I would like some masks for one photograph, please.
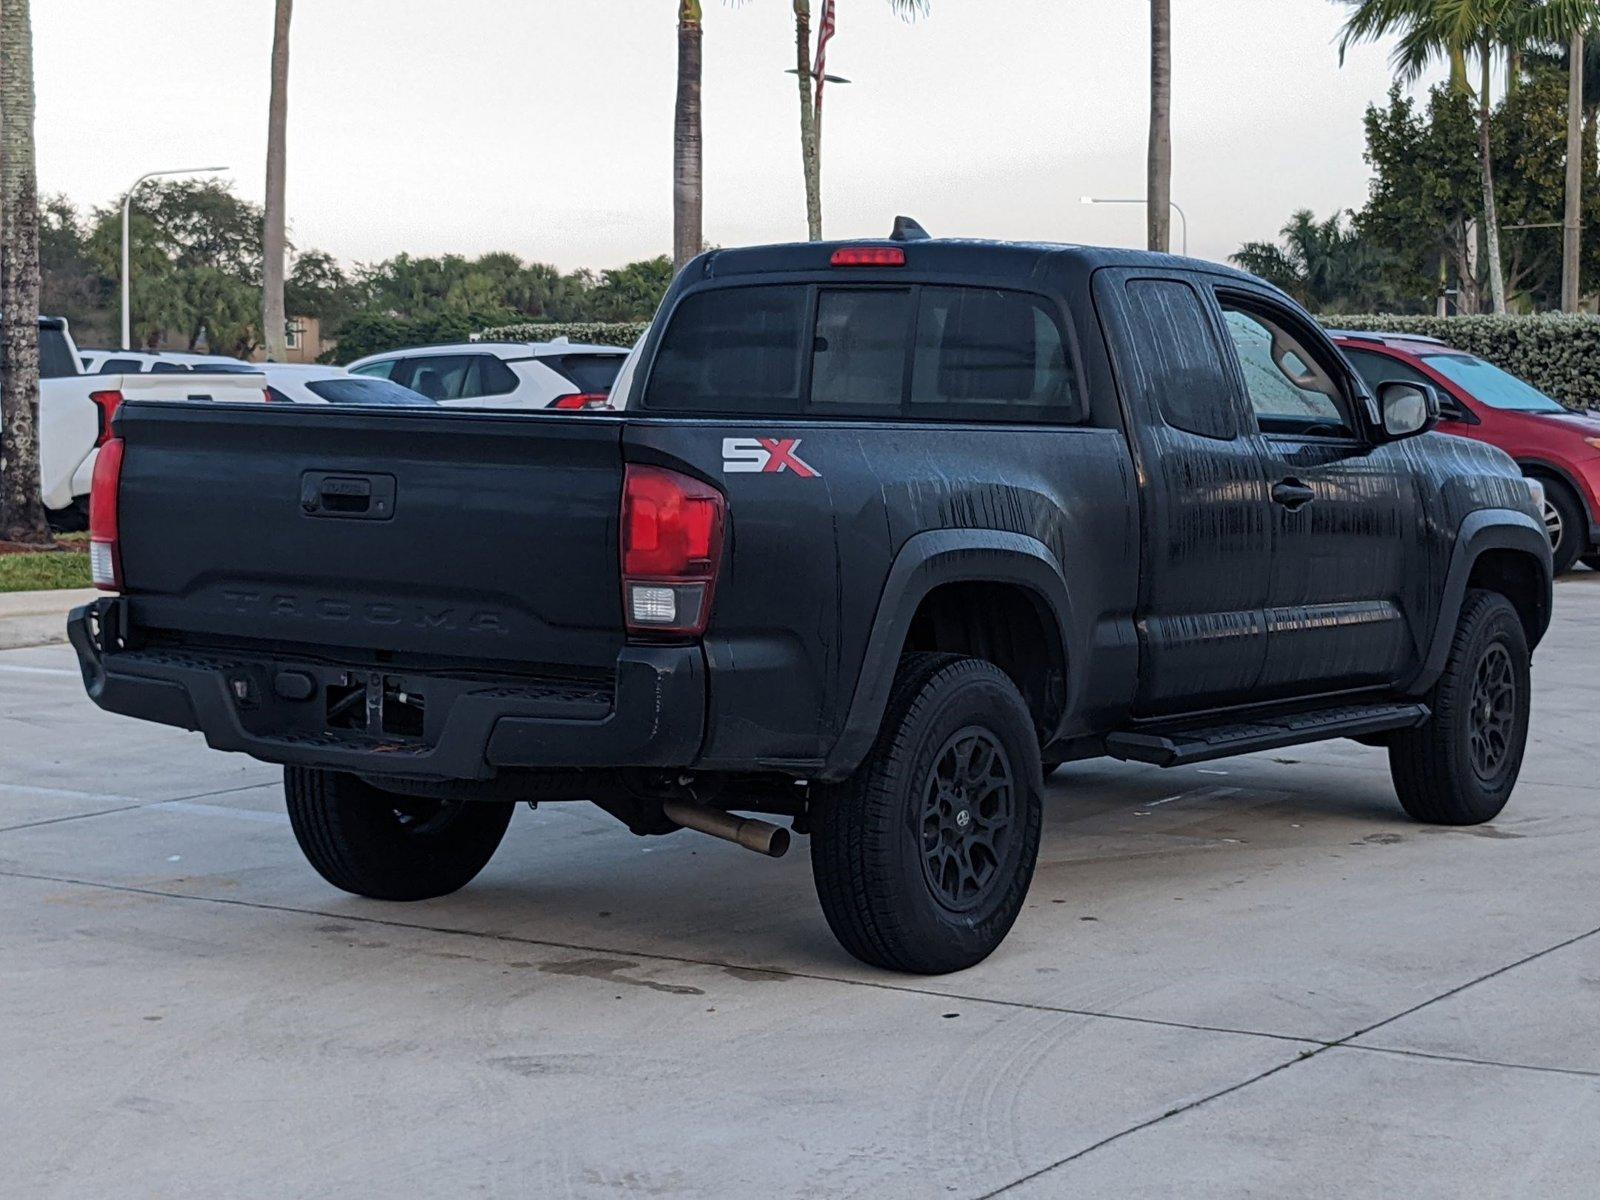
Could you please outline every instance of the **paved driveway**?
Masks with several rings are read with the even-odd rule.
[[[1491,827],[1451,832],[1408,824],[1394,802],[1382,753],[1342,742],[1169,772],[1108,763],[1070,766],[1053,779],[1040,866],[1028,907],[1006,947],[982,967],[940,980],[896,977],[857,967],[836,948],[815,905],[804,846],[777,864],[690,833],[642,841],[586,805],[520,810],[491,868],[458,896],[408,907],[367,902],[330,890],[300,860],[272,768],[207,750],[196,736],[111,717],[88,705],[64,647],[0,652],[0,1167],[7,1197],[284,1196],[1166,1197],[1595,1196],[1600,1183],[1600,766],[1593,751],[1600,701],[1600,575],[1584,574],[1558,587],[1556,626],[1537,659],[1533,742],[1513,806]]]

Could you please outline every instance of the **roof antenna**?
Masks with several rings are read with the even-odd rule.
[[[901,242],[931,240],[930,235],[917,221],[904,215],[896,216],[890,239]]]

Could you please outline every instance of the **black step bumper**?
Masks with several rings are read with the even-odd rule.
[[[617,659],[614,687],[512,677],[493,680],[392,667],[350,666],[257,652],[237,653],[196,648],[141,647],[129,636],[127,603],[108,597],[72,611],[67,627],[90,698],[105,710],[202,732],[212,748],[246,753],[264,761],[401,777],[453,780],[487,779],[508,768],[688,767],[701,751],[706,705],[705,663],[699,646],[626,646]],[[412,705],[404,734],[391,731],[389,713],[403,698]],[[335,693],[351,701],[332,728],[328,719]]]

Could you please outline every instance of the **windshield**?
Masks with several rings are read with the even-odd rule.
[[[1563,406],[1521,379],[1483,360],[1465,354],[1435,354],[1423,356],[1422,361],[1468,393],[1469,397],[1496,409],[1533,413],[1561,413],[1566,411]]]

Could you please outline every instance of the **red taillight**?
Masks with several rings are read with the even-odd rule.
[[[721,557],[727,502],[720,491],[689,476],[654,466],[630,465],[626,468],[621,515],[621,561],[625,625],[631,634],[701,635],[707,626]]]
[[[90,393],[89,399],[98,407],[99,425],[96,446],[103,446],[111,436],[112,420],[124,397],[120,391],[109,390]]]
[[[100,447],[93,473],[90,502],[90,560],[92,579],[95,586],[104,590],[120,590],[122,583],[118,521],[118,499],[125,444],[121,438],[111,438]]]
[[[898,247],[846,247],[835,250],[831,258],[831,266],[862,266],[893,267],[904,266],[906,262],[905,251]]]
[[[598,409],[609,408],[609,395],[605,393],[573,393],[558,397],[550,404],[550,408],[565,410]]]

